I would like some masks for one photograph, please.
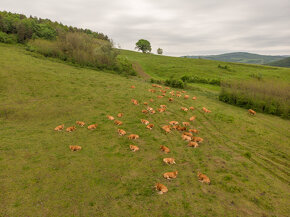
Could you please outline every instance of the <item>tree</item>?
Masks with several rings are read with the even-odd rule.
[[[157,50],[157,54],[162,55],[163,53],[163,49],[159,48]]]
[[[134,48],[140,50],[144,53],[151,52],[151,46],[150,42],[144,39],[140,39],[136,44],[136,48]]]

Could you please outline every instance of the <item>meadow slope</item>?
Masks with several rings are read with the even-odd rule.
[[[253,75],[257,75],[261,76],[266,79],[273,79],[286,81],[290,82],[290,69],[284,68],[266,66],[250,64],[234,63],[224,62],[211,60],[201,59],[194,59],[175,57],[163,56],[151,54],[144,54],[137,52],[126,50],[120,50],[121,56],[127,57],[131,61],[136,63],[142,67],[144,71],[154,78],[157,79],[176,78],[178,79],[185,75],[190,76],[197,76],[203,78],[220,79],[225,80],[234,79],[232,80],[241,79],[251,79]],[[226,66],[230,69],[223,69],[218,67],[219,65]]]
[[[274,116],[259,114],[253,117],[248,115],[246,110],[219,102],[214,94],[203,90],[187,91],[190,96],[197,96],[197,100],[177,98],[172,103],[168,103],[168,96],[158,100],[157,94],[148,92],[152,85],[138,78],[125,78],[117,75],[71,66],[44,58],[35,58],[21,47],[0,44],[0,216],[286,216],[290,213],[289,178],[289,121]],[[197,149],[187,147],[187,143],[181,140],[180,132],[174,131],[166,135],[160,127],[173,120],[183,122],[193,115],[197,117],[192,126],[198,129],[204,141]],[[63,123],[67,127],[75,124],[78,119],[88,124],[99,123],[98,129],[92,131],[78,127],[76,131],[71,133],[53,131],[54,127]],[[135,106],[130,101],[133,97],[140,102],[148,101],[150,106],[156,109],[162,104],[168,105],[165,113],[150,115],[141,114],[141,110],[145,108],[142,104]],[[118,128],[140,135],[140,139],[131,142],[127,137],[120,137],[117,132]],[[105,117],[109,114],[115,116],[122,111],[125,116],[119,119],[125,123],[120,127],[116,126]],[[158,195],[153,188],[156,181],[165,184],[169,190],[165,195]],[[149,75],[160,76],[166,70],[158,70],[144,61],[139,63],[144,67],[150,68]],[[196,175],[198,170],[210,177],[212,184],[208,185],[199,182]],[[179,170],[177,179],[168,181],[163,178],[162,173]],[[150,131],[140,122],[141,117],[147,119],[156,126]],[[169,166],[162,162],[163,157],[174,157],[177,165]],[[159,150],[160,145],[166,145],[171,149],[171,153],[166,155]],[[84,148],[78,152],[71,152],[68,145],[80,145]],[[196,110],[186,113],[180,110],[181,106],[194,106]],[[129,150],[129,144],[137,144],[141,151],[134,153]],[[190,61],[206,65],[210,61],[181,59],[179,61]],[[205,115],[200,108],[206,107],[213,112]],[[278,72],[275,76],[284,76],[283,70],[272,69]],[[177,65],[167,70],[179,72]],[[130,85],[135,85],[137,89],[131,89]],[[150,104],[149,98],[156,100]],[[160,69],[167,67],[161,64]],[[270,73],[271,68],[264,74]]]

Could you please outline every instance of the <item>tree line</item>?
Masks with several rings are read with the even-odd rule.
[[[25,43],[30,39],[36,39],[40,38],[48,40],[55,40],[59,35],[64,34],[68,32],[75,32],[84,33],[90,35],[94,38],[109,41],[109,37],[102,33],[92,31],[88,29],[77,28],[75,27],[64,25],[60,22],[52,21],[49,19],[44,19],[30,16],[30,18],[22,14],[13,13],[4,11],[0,11],[0,30],[1,34],[0,38],[0,42],[5,42],[4,36],[13,40],[11,42]]]

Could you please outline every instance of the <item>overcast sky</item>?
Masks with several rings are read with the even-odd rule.
[[[245,51],[263,54],[275,54],[290,55],[290,0],[45,0],[0,0],[0,10],[22,13],[61,22],[67,25],[90,29],[107,34],[121,48],[133,50],[137,41],[142,38],[149,40],[152,46],[152,52],[156,53],[158,47],[163,48],[165,55],[179,56],[184,55],[192,55],[219,54],[224,52]]]

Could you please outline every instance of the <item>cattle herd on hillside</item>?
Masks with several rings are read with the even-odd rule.
[[[168,125],[160,126],[163,131],[167,134],[174,130],[175,130],[181,133],[181,140],[188,142],[188,147],[198,148],[199,144],[203,142],[203,138],[196,136],[199,132],[198,130],[190,127],[196,118],[196,116],[191,116],[188,120],[181,123],[174,120],[169,122]],[[170,88],[168,87],[163,88],[162,86],[156,84],[152,84],[153,89],[147,90],[152,93],[157,93],[157,100],[166,97],[167,91],[171,95],[168,99],[168,103],[174,103],[174,97],[182,97],[186,100],[190,98],[190,96],[186,95],[186,91],[170,91]],[[142,104],[146,107],[140,111],[144,114],[152,115],[157,113],[154,108],[150,107],[148,102],[139,103],[137,99],[131,99],[131,103],[136,106]],[[168,192],[168,188],[164,185],[160,183],[156,183],[154,187],[160,195],[161,194]],[[198,179],[200,182],[210,184],[210,178],[198,171],[197,174]],[[177,178],[178,171],[174,171],[172,172],[167,172],[163,174],[163,177],[168,180]],[[144,124],[148,130],[151,130],[156,126],[145,119],[141,119],[141,124]],[[117,120],[111,115],[107,115],[108,119],[114,122],[115,125],[119,126],[123,125],[123,121]],[[164,158],[163,162],[168,165],[176,163],[174,158]],[[162,144],[159,149],[165,154],[170,153],[170,149]],[[166,111],[167,107],[166,105],[161,105],[157,108],[157,112],[162,113]],[[129,149],[134,152],[140,151],[139,147],[133,144],[129,145]],[[82,147],[77,145],[69,146],[71,151],[78,151],[82,149]],[[135,134],[131,134],[127,136],[129,140],[134,140],[139,139],[139,135]],[[119,128],[117,132],[119,136],[123,136],[127,135],[126,131]],[[187,107],[181,107],[180,109],[185,112],[192,111],[196,109],[193,107],[185,108]],[[87,127],[88,130],[93,130],[97,128],[99,124],[92,124]],[[66,132],[72,132],[76,130],[76,126],[71,126],[66,128]],[[58,126],[53,130],[60,131],[64,130],[64,124]],[[85,122],[81,121],[76,121],[76,125],[83,127],[85,126]],[[250,115],[255,115],[256,113],[254,110],[250,109],[248,111]],[[204,107],[202,109],[204,113],[210,113],[211,111]],[[122,118],[124,114],[120,112],[117,116],[118,118]],[[197,100],[197,96],[193,96],[191,100]],[[135,89],[136,87],[134,85],[129,88]],[[154,99],[150,99],[150,103],[154,101]]]

